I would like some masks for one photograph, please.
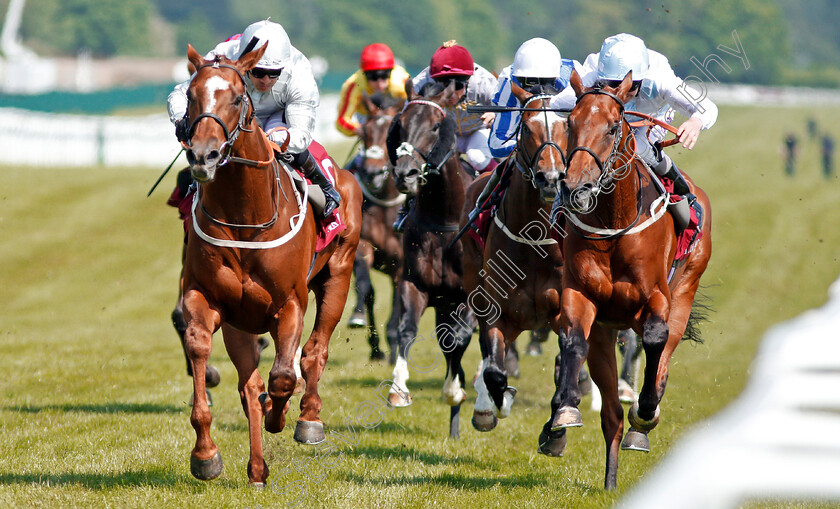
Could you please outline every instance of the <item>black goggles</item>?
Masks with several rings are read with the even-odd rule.
[[[450,83],[454,83],[455,90],[461,90],[466,88],[469,78],[470,77],[451,77],[435,78],[435,81],[441,84],[445,87],[449,87]]]
[[[387,80],[390,78],[391,73],[391,69],[383,69],[380,70],[365,71],[365,75],[368,81],[372,81]]]
[[[258,68],[253,68],[250,72],[251,76],[255,78],[260,79],[265,77],[269,77],[271,79],[275,79],[279,77],[282,72],[282,69],[274,70],[270,70]]]

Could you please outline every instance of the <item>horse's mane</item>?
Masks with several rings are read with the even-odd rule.
[[[429,98],[437,96],[442,93],[445,88],[445,84],[435,81],[430,81],[422,86],[419,92],[419,95],[425,98]]]
[[[390,108],[395,107],[399,105],[403,102],[403,99],[395,97],[388,93],[382,92],[375,92],[368,97],[373,105],[382,110],[386,110]]]

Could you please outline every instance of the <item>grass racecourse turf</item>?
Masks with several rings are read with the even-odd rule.
[[[440,399],[444,366],[425,374],[413,370],[409,382],[415,404],[405,409],[383,410],[381,423],[366,430],[356,423],[356,410],[392,372],[387,363],[370,363],[364,333],[339,325],[332,340],[330,357],[322,382],[323,418],[333,450],[319,465],[312,449],[291,440],[300,400],[294,397],[287,431],[263,437],[273,485],[260,492],[247,487],[247,426],[236,391],[234,369],[217,334],[211,360],[222,372],[222,384],[214,390],[212,436],[220,448],[226,467],[219,480],[198,482],[189,474],[189,453],[195,439],[186,403],[192,390],[180,346],[169,320],[176,294],[182,231],[175,210],[163,204],[175,180],[171,174],[151,198],[144,196],[161,169],[42,169],[7,167],[0,169],[0,460],[0,505],[18,507],[284,507],[306,490],[299,507],[551,507],[608,508],[651,470],[682,434],[729,403],[745,385],[759,340],[769,327],[825,302],[827,286],[840,275],[839,178],[822,178],[818,143],[805,136],[805,120],[811,115],[837,138],[839,108],[812,109],[724,107],[714,130],[704,133],[696,150],[671,149],[672,156],[710,195],[714,208],[714,254],[702,283],[715,311],[702,326],[705,344],[682,344],[674,356],[660,424],[651,435],[652,453],[621,452],[617,492],[602,491],[604,450],[598,415],[589,410],[589,396],[581,403],[585,426],[571,431],[564,458],[547,458],[536,453],[537,436],[549,413],[555,340],[541,357],[522,357],[522,377],[510,381],[520,389],[511,416],[490,433],[478,433],[469,423],[476,392],[470,387],[462,412],[460,441],[446,440],[449,409]],[[779,147],[787,130],[798,132],[801,141],[797,176],[784,176]],[[417,342],[412,356],[418,365],[429,364],[438,353],[435,343]],[[378,318],[385,322],[389,300],[384,278],[377,273]],[[463,364],[470,375],[481,357],[475,336]],[[272,346],[264,354],[260,374],[267,376],[273,354]],[[749,507],[797,507],[801,505],[758,501]],[[433,317],[426,313],[420,331],[430,338]],[[334,147],[335,158],[341,163],[349,147]],[[793,422],[779,432],[797,432]],[[355,296],[351,291],[344,319]]]

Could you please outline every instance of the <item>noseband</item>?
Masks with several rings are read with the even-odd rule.
[[[564,170],[567,166],[567,160],[562,149],[552,140],[550,128],[548,120],[548,112],[556,110],[549,108],[543,108],[542,111],[545,116],[545,123],[547,131],[546,140],[542,142],[533,155],[529,157],[521,142],[522,127],[525,122],[520,122],[517,131],[517,150],[521,155],[524,162],[518,157],[515,159],[516,167],[521,173],[525,181],[531,182],[532,186],[536,189],[537,185],[534,181],[536,177],[536,172],[535,168],[542,151],[552,148],[559,154]],[[523,106],[526,111],[535,111],[527,106],[535,100],[551,99],[552,95],[538,95],[530,98]],[[566,171],[561,171],[562,175]]]
[[[247,85],[246,90],[238,99],[241,99],[239,117],[236,127],[231,131],[220,117],[212,112],[205,112],[198,115],[189,125],[187,141],[181,143],[188,149],[192,147],[191,140],[198,122],[205,118],[209,118],[213,120],[221,126],[225,135],[225,140],[219,148],[219,152],[223,155],[222,159],[217,166],[222,166],[226,164],[230,161],[251,164],[255,162],[250,160],[234,157],[232,155],[233,146],[241,132],[253,132],[253,130],[245,127],[251,123],[255,115],[255,111],[251,106],[251,100],[247,92]],[[203,65],[197,69],[196,74],[202,69],[208,67],[215,69],[226,68],[234,70],[245,86],[245,80],[239,70],[231,65],[222,64],[217,60],[212,63]]]
[[[431,160],[432,156],[441,150],[439,146],[443,143],[442,136],[438,136],[438,138],[429,151],[425,154],[406,141],[404,141],[395,149],[395,159],[391,162],[395,165],[397,160],[403,157],[410,157],[420,169],[420,173],[418,179],[421,186],[427,182],[427,175],[439,175],[441,167],[445,164],[456,151],[456,143],[457,137],[453,134],[453,138],[452,145],[441,160],[438,163]],[[447,117],[445,109],[436,103],[431,101],[417,99],[407,102],[405,107],[414,104],[424,105],[432,107],[436,109],[443,114],[443,119],[442,124],[447,121],[455,122]],[[414,155],[415,153],[420,155],[423,161],[422,165]],[[394,122],[400,123],[401,114],[394,119]],[[440,129],[443,130],[443,124]]]

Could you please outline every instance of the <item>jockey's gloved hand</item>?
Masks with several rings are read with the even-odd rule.
[[[187,115],[186,115],[175,123],[175,130],[176,138],[180,141],[186,143],[189,141],[189,131],[190,123],[189,119]]]
[[[288,142],[290,137],[288,130],[280,128],[282,129],[276,129],[267,134],[268,138],[274,143],[280,147],[282,151],[285,151],[288,146]]]

